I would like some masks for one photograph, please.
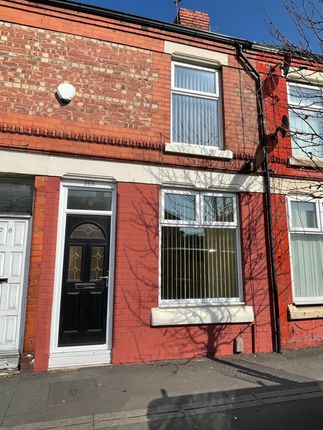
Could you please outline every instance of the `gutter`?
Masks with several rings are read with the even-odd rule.
[[[51,6],[59,8],[103,17],[117,20],[123,22],[131,23],[142,26],[143,30],[148,27],[193,37],[201,38],[209,41],[228,44],[234,47],[238,44],[245,49],[266,52],[277,55],[284,55],[285,51],[284,47],[275,46],[270,44],[248,40],[212,32],[208,31],[204,31],[183,26],[179,24],[174,24],[140,16],[100,7],[68,0],[40,0],[36,2],[35,0],[27,0],[36,7],[43,5]],[[302,52],[294,53],[294,57],[303,60],[307,58]],[[315,54],[319,60],[323,57],[319,54]],[[20,3],[16,1],[11,0],[12,3]]]
[[[251,49],[255,43],[244,39],[238,38],[201,30],[195,29],[177,24],[169,23],[153,19],[130,14],[104,8],[76,2],[68,0],[41,0],[37,2],[31,0],[27,0],[32,4],[33,4],[39,8],[40,5],[46,5],[65,9],[73,11],[85,13],[135,24],[145,27],[151,27],[160,30],[172,32],[189,36],[202,38],[206,40],[229,44],[233,46],[240,45],[247,49]]]
[[[264,159],[263,163],[264,169],[264,176],[266,200],[267,224],[267,233],[270,257],[270,273],[271,289],[273,297],[275,321],[275,338],[276,342],[275,346],[276,352],[280,353],[282,352],[281,339],[281,331],[279,305],[277,278],[277,274],[274,243],[273,232],[272,209],[270,180],[271,180],[269,165],[269,159],[267,141],[267,135],[265,114],[261,75],[244,55],[243,48],[239,43],[236,46],[237,55],[243,62],[247,71],[253,76],[256,82],[256,92],[258,108],[260,137],[262,146],[264,151]]]

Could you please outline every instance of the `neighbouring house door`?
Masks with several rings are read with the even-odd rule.
[[[63,270],[58,347],[106,344],[107,307],[109,266],[110,232],[111,216],[93,215],[81,215],[67,214],[66,224],[65,244]]]
[[[26,256],[29,219],[3,218],[1,216],[0,221],[0,355],[18,355],[20,346],[21,334],[22,305],[24,289]]]

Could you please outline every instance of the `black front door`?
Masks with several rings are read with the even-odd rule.
[[[93,345],[106,343],[107,301],[109,266],[110,228],[111,216],[67,215],[62,288],[59,335],[59,346]]]

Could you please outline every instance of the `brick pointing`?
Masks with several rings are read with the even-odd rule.
[[[169,96],[164,98],[161,94],[163,88],[169,86],[164,80],[163,61],[157,59],[153,52],[128,46],[56,32],[49,32],[39,29],[0,22],[1,74],[3,85],[0,93],[1,101],[0,112],[14,112],[22,115],[90,123],[92,127],[103,126],[118,129],[123,128],[138,134],[144,132],[152,135],[152,121],[159,127],[168,122],[169,114]],[[55,91],[58,84],[68,80],[75,86],[77,94],[72,103],[62,108],[55,98]]]
[[[131,43],[124,32],[124,44],[113,43],[95,38],[96,34],[91,38],[49,30],[38,29],[22,25],[2,22],[0,26],[1,69],[0,74],[3,83],[0,89],[0,112],[5,122],[20,126],[31,126],[49,130],[56,129],[58,137],[63,133],[83,133],[90,135],[108,136],[113,140],[122,139],[141,140],[165,143],[170,142],[171,93],[171,56],[160,51],[152,50],[148,41],[146,50],[125,44]],[[224,148],[253,157],[258,141],[258,134],[254,88],[254,83],[232,56],[230,60],[230,67],[222,67],[223,119]],[[69,105],[61,106],[56,99],[54,94],[58,84],[66,80],[70,82],[76,87],[77,95]],[[61,140],[58,147],[63,151],[67,148],[77,154],[80,148],[79,144],[65,145]],[[189,163],[195,157],[185,158],[185,163]],[[114,33],[108,27],[106,34]],[[93,148],[91,153],[98,153],[97,149]],[[145,156],[145,161],[149,161],[150,156]],[[172,156],[170,160],[175,160],[176,156]]]
[[[210,27],[210,18],[208,14],[199,11],[187,9],[182,7],[178,9],[178,14],[175,20],[175,23],[188,27],[194,28],[205,31],[209,31]]]

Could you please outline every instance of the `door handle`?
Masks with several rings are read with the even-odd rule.
[[[8,282],[8,278],[0,278],[0,283],[7,283]]]
[[[105,281],[105,288],[108,288],[108,285],[109,275],[104,275],[106,276],[100,276],[98,279]]]

